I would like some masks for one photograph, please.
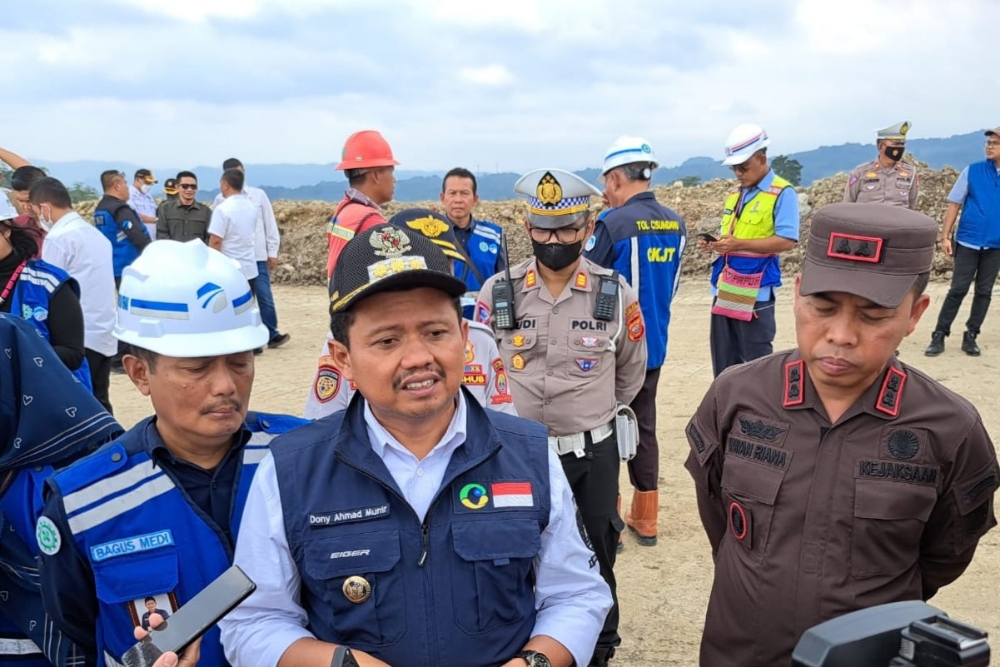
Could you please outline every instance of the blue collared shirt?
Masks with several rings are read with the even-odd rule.
[[[949,193],[947,200],[951,203],[959,205],[964,205],[966,199],[969,191],[969,168],[967,165],[961,172],[958,178]],[[959,244],[978,251],[980,247],[958,241]],[[1000,167],[997,167],[997,173],[1000,174]]]

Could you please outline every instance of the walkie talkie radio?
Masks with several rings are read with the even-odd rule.
[[[601,276],[599,282],[599,287],[593,314],[595,319],[605,321],[610,321],[614,319],[619,293],[619,274],[616,270],[611,276]]]
[[[492,289],[493,311],[493,323],[495,328],[501,330],[511,330],[515,328],[514,293],[512,281],[509,268],[510,264],[506,241],[506,233],[501,233],[501,248],[504,256],[505,266],[505,273],[504,278],[495,282]]]

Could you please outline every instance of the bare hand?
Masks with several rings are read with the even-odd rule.
[[[201,638],[198,638],[183,651],[182,655],[179,658],[176,653],[170,652],[165,653],[158,658],[154,663],[153,667],[195,667],[200,657],[200,648]]]
[[[950,258],[953,257],[953,247],[952,242],[950,238],[946,238],[942,240],[942,249],[946,256]]]
[[[723,235],[718,241],[708,244],[711,250],[719,254],[726,254],[737,251],[739,247],[739,240],[730,235]]]
[[[278,261],[276,257],[269,257],[267,260],[267,264],[269,272],[273,272],[276,268],[278,264]]]
[[[699,237],[697,240],[697,246],[700,250],[708,252],[711,251],[709,244],[704,238]]]
[[[200,637],[187,647],[180,656],[173,652],[167,652],[160,656],[155,662],[153,667],[195,667],[200,657],[200,647],[201,639]],[[148,619],[151,628],[155,630],[164,620],[160,614],[152,613]],[[135,638],[139,641],[145,639],[149,634],[149,632],[140,627],[136,627],[134,633]]]
[[[360,667],[391,667],[390,665],[364,652],[358,650],[352,649],[351,652]],[[160,667],[159,664],[153,667]]]

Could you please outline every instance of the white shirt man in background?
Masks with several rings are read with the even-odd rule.
[[[227,169],[220,178],[220,191],[225,200],[214,208],[208,229],[208,245],[239,263],[241,271],[248,281],[252,292],[256,295],[256,281],[258,273],[255,251],[256,228],[259,211],[247,195],[243,193],[244,175],[239,169]],[[263,347],[254,350],[255,355],[263,352]]]
[[[255,292],[262,319],[269,332],[268,349],[276,348],[288,342],[290,334],[282,334],[278,327],[278,320],[270,280],[270,273],[277,265],[277,258],[280,245],[280,236],[272,205],[266,192],[261,189],[244,184],[243,193],[248,196],[258,209],[260,214],[256,231],[255,250],[258,271]],[[228,158],[222,165],[223,170],[236,169],[245,174],[245,168],[241,161],[236,158]],[[225,200],[221,192],[213,201],[213,210]]]
[[[73,210],[70,196],[64,185],[56,179],[47,177],[35,182],[30,191],[30,207],[40,226],[48,232],[42,247],[42,259],[64,270],[79,283],[80,291],[80,304],[83,312],[85,355],[90,367],[94,395],[108,411],[113,412],[109,397],[109,382],[112,359],[117,353],[118,343],[113,334],[116,318],[116,296],[111,243],[95,226],[84,220]]]
[[[150,193],[152,185],[159,182],[149,169],[142,168],[135,172],[133,184],[128,187],[129,195],[128,204],[136,212],[148,231],[151,239],[156,239],[157,203]]]

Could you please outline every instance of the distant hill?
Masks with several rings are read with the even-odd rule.
[[[248,181],[266,190],[272,199],[336,201],[342,197],[347,184],[332,163],[323,165],[311,164],[251,164],[247,166]],[[874,144],[849,143],[836,146],[825,146],[788,155],[801,163],[803,185],[846,171],[876,156]],[[960,168],[983,157],[983,133],[978,131],[946,138],[916,139],[907,142],[907,151],[934,169],[950,166]],[[117,168],[131,176],[140,165],[114,164],[93,161],[53,162],[41,160],[36,162],[69,186],[78,181],[99,188],[99,174],[106,169]],[[731,177],[731,171],[712,157],[693,157],[676,166],[659,168],[654,175],[653,184],[669,184],[686,177],[699,177],[702,181]],[[443,172],[429,171],[397,170],[396,201],[423,201],[438,199]],[[511,173],[488,173],[477,176],[480,198],[488,200],[513,198],[513,187],[520,174]],[[220,168],[200,166],[193,169],[202,187],[198,199],[209,200],[216,194]],[[581,177],[596,184],[600,169],[594,168],[577,172]],[[153,169],[160,182],[176,174],[179,169]]]

